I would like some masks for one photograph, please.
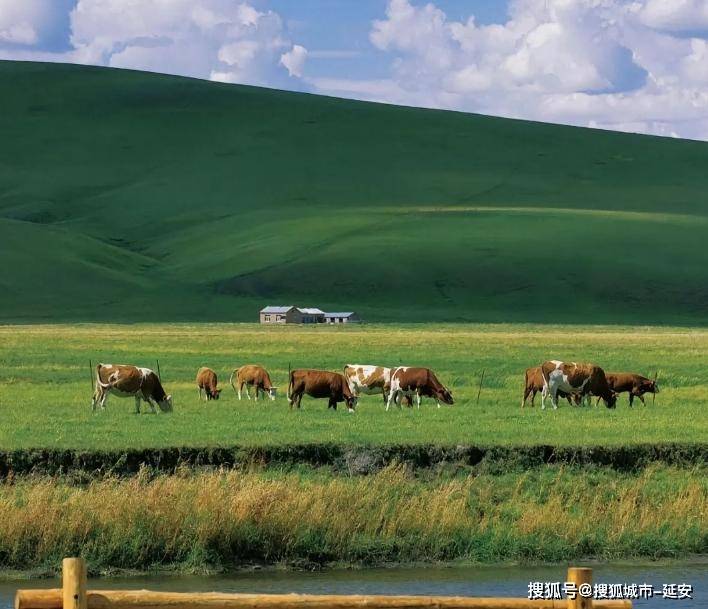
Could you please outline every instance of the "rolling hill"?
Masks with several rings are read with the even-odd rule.
[[[56,64],[0,62],[0,321],[103,321],[256,320],[256,311],[264,304],[296,304],[357,311],[370,321],[496,321],[687,324],[706,325],[708,317],[708,144],[455,113],[399,107],[130,71]]]

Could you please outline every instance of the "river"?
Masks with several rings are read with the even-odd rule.
[[[89,581],[89,588],[112,589],[128,588],[179,591],[209,591],[263,593],[360,594],[405,594],[426,595],[527,597],[529,582],[564,582],[565,570],[561,567],[477,566],[429,567],[347,570],[328,570],[316,572],[261,570],[214,576],[170,575],[156,575],[125,577],[110,577]],[[594,565],[594,579],[595,583],[650,584],[659,594],[652,599],[635,600],[634,606],[640,608],[690,609],[699,608],[708,609],[708,563],[701,564],[651,565],[641,567],[626,565]],[[59,587],[59,581],[50,579],[5,581],[0,583],[0,609],[11,609],[16,588],[36,588]],[[684,584],[693,585],[693,600],[671,600],[663,598],[660,593],[664,584]]]

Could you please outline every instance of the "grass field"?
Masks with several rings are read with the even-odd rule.
[[[371,321],[452,321],[706,325],[705,304],[708,298],[708,172],[708,144],[360,102],[114,69],[0,61],[3,104],[0,116],[0,321],[256,321],[258,309],[269,302],[356,311]]]
[[[338,562],[371,565],[392,562],[465,560],[479,562],[524,561],[568,561],[591,557],[605,559],[683,557],[708,551],[707,525],[708,477],[704,468],[685,470],[660,466],[625,475],[611,470],[579,471],[572,468],[544,468],[519,474],[451,478],[423,481],[412,478],[402,467],[392,467],[367,478],[335,478],[321,472],[271,473],[216,472],[153,477],[146,473],[128,480],[105,479],[78,486],[54,479],[20,479],[13,485],[0,485],[0,567],[24,569],[56,566],[63,556],[82,554],[95,570],[113,567],[136,569],[173,566],[180,569],[222,568],[258,562],[309,566]]]
[[[47,447],[102,450],[135,447],[266,445],[317,443],[387,444],[576,445],[619,445],[649,442],[708,442],[708,417],[704,416],[708,392],[708,369],[705,365],[708,331],[681,329],[540,326],[536,325],[450,325],[266,328],[255,325],[204,324],[198,325],[175,324],[171,325],[109,325],[0,326],[0,405],[4,422],[0,429],[0,449]],[[428,400],[419,411],[406,408],[385,413],[379,397],[363,397],[356,413],[327,411],[325,402],[304,398],[302,411],[290,412],[283,394],[274,402],[239,402],[227,386],[220,402],[199,403],[194,378],[198,367],[206,364],[217,371],[223,388],[233,367],[247,363],[265,364],[284,395],[288,366],[340,370],[345,363],[430,365],[455,395],[456,405],[438,409]],[[620,398],[617,410],[572,408],[563,403],[557,411],[536,409],[519,409],[524,369],[549,358],[597,362],[609,370],[634,371],[652,376],[656,370],[662,390],[654,404],[629,408],[626,395]],[[153,366],[159,357],[165,388],[174,395],[175,409],[171,415],[132,415],[133,400],[109,399],[107,410],[92,414],[89,360]],[[475,402],[481,370],[486,370],[480,403]]]

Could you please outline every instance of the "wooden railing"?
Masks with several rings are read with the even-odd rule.
[[[427,596],[262,594],[186,593],[157,592],[148,590],[112,591],[88,590],[85,560],[78,558],[68,558],[63,560],[62,589],[18,590],[15,599],[15,609],[360,609],[547,609],[631,609],[633,603],[628,600],[594,600],[587,598],[537,600],[506,598],[490,598]],[[592,584],[592,570],[587,568],[569,568],[567,581],[577,584]]]

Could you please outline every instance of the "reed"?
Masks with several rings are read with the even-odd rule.
[[[252,563],[303,565],[341,563],[373,565],[391,562],[463,560],[485,562],[514,561],[563,561],[591,557],[602,559],[680,557],[708,551],[708,478],[704,466],[688,470],[654,465],[637,474],[559,467],[538,468],[521,474],[486,475],[430,480],[415,478],[402,466],[393,466],[369,477],[335,477],[319,471],[253,473],[232,471],[155,475],[146,470],[130,479],[107,478],[79,486],[57,478],[20,478],[0,485],[0,567],[20,569],[55,566],[66,555],[83,555],[94,568],[148,569],[170,567],[183,570],[216,569]]]

